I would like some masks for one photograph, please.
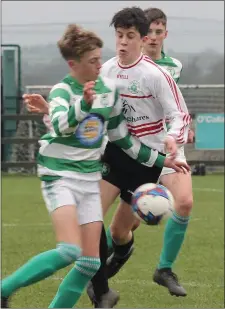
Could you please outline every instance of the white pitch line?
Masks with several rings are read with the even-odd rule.
[[[118,284],[122,284],[127,285],[135,283],[135,285],[142,285],[140,286],[149,285],[156,285],[154,282],[146,280],[127,279],[125,280],[114,279],[112,282]],[[214,288],[224,288],[224,284],[216,284],[218,285],[211,284],[207,284],[196,282],[185,282],[187,283],[182,283],[183,285],[191,287],[209,288],[213,287]],[[57,277],[53,276],[53,277],[48,278],[45,280],[61,281],[65,278]]]
[[[193,188],[194,191],[200,191],[209,192],[220,193],[224,193],[224,190],[212,188]]]
[[[25,227],[42,226],[50,226],[53,224],[49,223],[37,223],[31,224],[33,223],[28,224],[12,223],[4,223],[3,222],[2,227]],[[193,188],[194,191],[201,191],[215,193],[224,193],[224,190],[222,190],[214,188]],[[202,218],[193,218],[192,221],[197,221],[202,220]]]
[[[41,226],[50,226],[53,224],[49,223],[35,223],[31,224],[33,223],[28,224],[12,223],[4,223],[3,222],[2,227],[26,227]]]

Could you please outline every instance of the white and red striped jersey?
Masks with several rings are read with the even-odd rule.
[[[126,119],[127,125],[131,134],[139,138],[144,144],[161,152],[164,152],[164,140],[167,135],[173,136],[180,145],[186,143],[187,139],[189,126],[191,119],[185,102],[180,90],[169,73],[165,69],[160,67],[156,64],[147,56],[141,54],[139,58],[132,65],[126,66],[120,64],[117,56],[103,64],[101,74],[117,81],[118,86],[123,106],[123,112]],[[167,131],[165,123],[166,118],[170,118],[170,129]]]

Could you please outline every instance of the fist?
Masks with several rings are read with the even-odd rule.
[[[92,89],[94,89],[95,83],[94,81],[90,81],[90,82],[85,83],[83,92],[83,96],[84,100],[87,104],[92,105],[96,95],[96,92]]]

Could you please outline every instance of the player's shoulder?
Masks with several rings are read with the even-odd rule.
[[[71,86],[71,82],[68,77],[69,76],[65,76],[65,77],[52,87],[50,91],[50,94],[57,92],[60,96],[61,95],[68,93],[70,95],[74,94],[73,93]]]
[[[114,57],[108,60],[103,64],[101,69],[101,73],[104,74],[104,72],[108,70],[117,65],[117,57]]]
[[[100,75],[99,77],[101,80],[104,86],[111,90],[111,91],[115,91],[116,89],[116,84],[114,80],[103,75]]]
[[[180,60],[176,59],[177,58],[170,57],[172,61],[176,66],[178,68],[179,68],[181,71],[183,66]]]
[[[150,76],[159,77],[164,74],[168,74],[168,72],[162,67],[161,67],[157,64],[149,57],[145,55],[144,56],[141,62],[142,69],[145,73],[145,76]]]

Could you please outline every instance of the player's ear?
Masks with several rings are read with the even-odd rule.
[[[142,39],[143,43],[144,43],[148,40],[148,36],[144,36]]]
[[[168,35],[168,30],[165,31],[165,35],[164,39],[166,39]]]

